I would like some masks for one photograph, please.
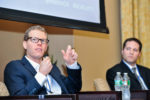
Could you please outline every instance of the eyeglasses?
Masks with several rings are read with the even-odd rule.
[[[40,40],[42,44],[50,43],[49,42],[49,40],[47,39],[40,39],[36,37],[28,37],[28,39],[32,40],[30,41],[34,43],[38,43]]]

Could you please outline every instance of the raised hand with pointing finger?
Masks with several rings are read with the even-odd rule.
[[[74,48],[73,50],[69,44],[66,50],[66,52],[63,50],[61,50],[61,51],[63,55],[63,57],[67,65],[71,65],[77,61],[78,55],[75,51]]]

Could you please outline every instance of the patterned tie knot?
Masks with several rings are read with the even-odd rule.
[[[132,70],[135,75],[136,73],[136,67],[133,67]]]

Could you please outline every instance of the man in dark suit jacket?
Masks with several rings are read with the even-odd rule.
[[[9,91],[10,95],[29,95],[50,94],[62,94],[75,93],[80,91],[82,85],[81,74],[81,68],[79,64],[77,62],[77,58],[78,56],[74,49],[72,49],[69,45],[66,51],[62,50],[63,57],[67,66],[68,77],[63,76],[60,71],[57,67],[56,65],[51,64],[50,58],[47,56],[48,57],[43,57],[45,53],[47,50],[48,44],[47,33],[44,28],[38,25],[37,26],[33,26],[28,29],[25,33],[23,44],[23,46],[26,52],[26,55],[20,60],[10,61],[12,62],[8,63],[5,69],[4,74],[4,81]]]
[[[150,69],[147,68],[140,65],[136,64],[136,62],[138,58],[141,54],[142,46],[141,42],[138,39],[134,38],[130,38],[126,39],[123,45],[122,56],[123,57],[122,61],[118,64],[117,64],[111,68],[107,70],[106,77],[107,81],[109,85],[112,90],[116,90],[114,88],[114,79],[116,75],[116,72],[121,72],[123,76],[123,73],[128,73],[128,75],[130,79],[131,86],[130,87],[131,90],[147,90],[150,89]],[[145,87],[144,89],[142,87],[140,83],[135,75],[132,70],[133,67],[136,67],[137,69],[137,71],[139,75],[138,75],[141,80],[142,80]]]

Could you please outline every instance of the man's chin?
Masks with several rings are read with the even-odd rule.
[[[134,61],[128,61],[129,64],[132,65],[133,65],[137,63]]]
[[[42,59],[43,57],[43,55],[38,55],[34,57],[37,59]]]

